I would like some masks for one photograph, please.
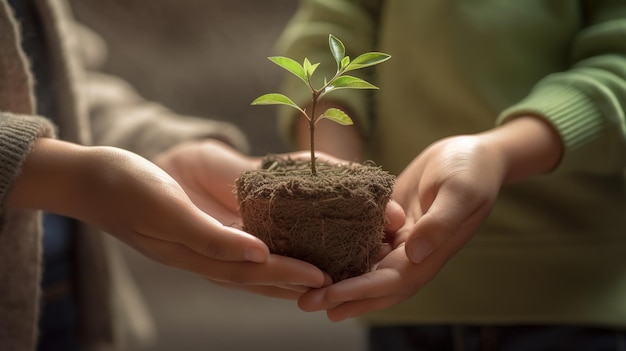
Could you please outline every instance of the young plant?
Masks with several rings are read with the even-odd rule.
[[[379,89],[376,86],[360,78],[345,74],[348,72],[375,65],[387,60],[392,56],[379,52],[368,52],[360,55],[353,60],[346,56],[344,43],[330,33],[329,38],[329,48],[338,66],[335,75],[328,81],[325,76],[323,85],[316,89],[312,83],[312,76],[320,63],[312,64],[306,57],[302,64],[290,58],[280,56],[268,57],[271,61],[293,74],[307,85],[311,93],[310,113],[295,103],[287,96],[279,93],[264,94],[253,101],[251,105],[287,105],[299,111],[309,121],[310,141],[311,169],[312,174],[316,175],[315,138],[315,129],[319,121],[325,118],[343,125],[353,125],[352,119],[342,110],[335,108],[330,108],[320,114],[316,113],[317,106],[324,96],[336,90],[343,89]]]

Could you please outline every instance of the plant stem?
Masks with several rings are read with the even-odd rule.
[[[312,94],[311,114],[307,116],[309,121],[310,144],[311,171],[313,175],[317,175],[316,165],[315,146],[315,130],[318,118],[316,110],[318,102],[319,102],[324,91],[343,73],[343,69],[340,69],[331,80],[326,82],[320,89],[316,89],[311,85],[310,76],[307,83]]]
[[[312,120],[309,124],[310,136],[310,149],[311,167],[311,171],[313,175],[317,175],[316,166],[316,159],[314,145],[314,134],[315,126],[313,121]]]
[[[316,167],[315,144],[315,130],[317,118],[316,114],[316,110],[319,94],[320,93],[314,90],[313,95],[311,110],[311,114],[309,120],[310,144],[311,171],[313,175],[317,175]]]

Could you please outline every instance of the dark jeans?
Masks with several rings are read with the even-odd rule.
[[[609,329],[571,326],[399,326],[395,327],[374,327],[369,330],[369,351],[375,351],[626,351],[626,331]]]
[[[39,325],[40,329],[37,351],[78,351],[78,341],[76,333],[76,321],[74,307],[74,302],[71,294],[67,294],[51,302],[45,303],[42,307],[42,313]]]
[[[43,256],[44,261],[42,283],[42,301],[39,325],[39,337],[37,351],[74,351],[78,349],[76,332],[77,326],[75,298],[72,285],[72,253],[73,249],[72,230],[73,224],[72,220],[54,214],[46,213],[44,217]]]

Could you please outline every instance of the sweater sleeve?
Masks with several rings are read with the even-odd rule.
[[[52,124],[46,119],[42,117],[34,116],[17,115],[0,111],[0,213],[4,212],[9,193],[14,183],[18,177],[21,171],[23,163],[28,155],[32,150],[35,141],[40,137],[55,137],[55,130]]]
[[[316,86],[320,86],[325,78],[331,78],[336,72],[336,64],[328,46],[328,38],[330,33],[340,39],[346,47],[346,55],[353,59],[360,54],[371,51],[376,51],[377,24],[380,2],[376,0],[314,0],[302,2],[295,14],[287,25],[277,43],[276,51],[282,56],[286,56],[302,63],[305,57],[313,63],[320,63],[314,75],[317,79]],[[370,91],[343,89],[329,94],[327,98],[338,102],[350,111],[355,122],[362,134],[366,137],[371,127],[367,102]],[[287,74],[280,89],[297,104],[301,106],[307,105],[311,99],[311,93],[301,80]],[[295,118],[302,118],[291,109],[280,107],[279,112],[279,132],[288,142],[293,143],[293,125]],[[374,68],[350,72],[351,75],[358,76],[375,84],[373,74]]]
[[[564,154],[561,162],[554,172],[579,172],[595,174],[602,174],[620,172],[626,165],[626,4],[622,1],[608,1],[588,2],[589,6],[585,27],[580,30],[572,42],[571,65],[568,70],[552,74],[539,81],[525,99],[507,109],[499,117],[496,123],[503,123],[512,118],[526,114],[536,115],[544,118],[551,123],[561,136],[564,146]]]
[[[243,152],[249,151],[247,141],[242,132],[233,124],[207,117],[185,116],[174,112],[162,105],[145,99],[139,95],[133,87],[121,78],[106,74],[99,70],[106,54],[106,47],[100,37],[86,27],[76,24],[75,28],[82,44],[77,53],[86,69],[84,76],[79,83],[79,90],[87,103],[91,123],[93,143],[97,145],[107,145],[119,147],[136,153],[150,159],[167,149],[185,140],[205,138],[212,138],[221,140]]]
[[[157,103],[148,101],[139,96],[129,84],[114,76],[91,72],[88,76],[88,81],[84,90],[89,93],[89,113],[93,132],[94,144],[117,146],[139,154],[150,159],[167,149],[183,141],[192,139],[211,138],[221,140],[243,152],[248,152],[247,140],[241,131],[231,123],[219,121],[214,119],[180,115]]]

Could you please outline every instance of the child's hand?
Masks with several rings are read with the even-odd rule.
[[[393,251],[382,259],[374,271],[306,294],[299,300],[301,308],[308,311],[327,309],[329,318],[335,321],[357,316],[363,313],[391,306],[408,299],[429,281],[443,266],[472,236],[488,215],[502,182],[504,167],[498,154],[486,148],[478,137],[455,137],[435,143],[414,160],[399,176],[394,191],[394,199],[402,205],[406,212],[406,223],[395,235],[392,242]]]
[[[408,166],[399,177],[394,192],[394,197],[407,211],[407,223],[401,232],[406,240],[406,254],[413,263],[419,263],[446,243],[450,239],[455,238],[463,243],[470,239],[487,217],[494,203],[504,179],[507,165],[500,150],[489,146],[480,136],[459,136],[442,140],[431,145]]]
[[[560,159],[562,152],[560,139],[548,124],[539,118],[529,116],[517,118],[497,128],[477,135],[452,137],[436,142],[419,155],[399,176],[394,191],[394,199],[400,203],[406,212],[406,223],[391,240],[393,251],[382,259],[374,270],[361,276],[345,280],[325,288],[312,290],[304,294],[299,300],[300,307],[306,311],[327,310],[329,319],[337,321],[392,306],[411,297],[433,278],[450,259],[471,239],[490,212],[503,183],[521,180],[553,169]]]

